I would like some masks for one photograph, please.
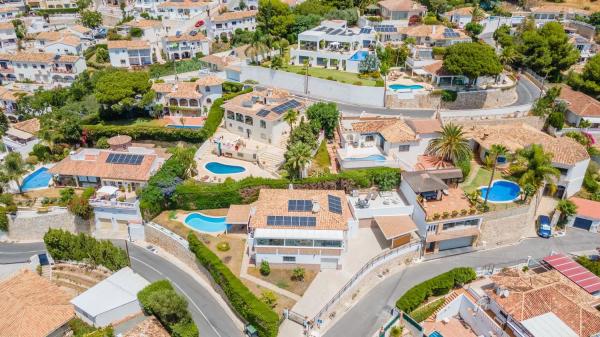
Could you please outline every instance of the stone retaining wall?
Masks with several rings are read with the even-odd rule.
[[[515,85],[514,87],[503,89],[495,89],[464,92],[458,92],[455,102],[443,102],[440,95],[432,94],[428,92],[416,93],[412,99],[399,99],[395,94],[387,95],[386,106],[393,108],[407,108],[434,109],[438,108],[455,110],[462,109],[481,109],[501,107],[510,105],[517,101],[518,97]]]
[[[90,225],[88,221],[75,216],[65,209],[56,209],[47,213],[36,213],[36,211],[18,211],[16,216],[8,216],[9,224],[9,228],[8,237],[12,240],[42,240],[44,235],[50,228],[67,230],[74,233],[90,233]]]
[[[526,237],[530,237],[535,235],[534,217],[535,217],[535,199],[528,205],[510,208],[505,210],[486,213],[483,216],[483,221],[481,227],[480,243],[485,242],[485,248],[491,248],[497,246],[515,243]]]

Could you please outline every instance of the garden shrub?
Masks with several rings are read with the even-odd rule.
[[[600,261],[596,261],[592,260],[586,256],[580,256],[576,258],[577,262],[594,274],[598,276],[600,276]]]
[[[411,312],[414,310],[427,300],[432,295],[436,296],[445,295],[456,286],[460,286],[473,280],[477,277],[474,269],[467,267],[459,267],[461,268],[456,268],[421,283],[411,288],[397,300],[396,305],[397,308],[405,312]]]
[[[433,314],[437,309],[444,305],[445,301],[445,298],[440,298],[440,299],[433,301],[433,302],[426,305],[413,311],[409,314],[409,316],[418,322],[422,322],[423,321]]]
[[[270,273],[271,272],[269,262],[265,260],[264,259],[261,263],[259,271],[260,271],[261,275],[266,276],[268,276]]]
[[[278,315],[267,305],[259,300],[231,271],[223,262],[192,233],[190,232],[188,239],[190,249],[195,255],[200,263],[208,270],[216,284],[218,284],[226,296],[230,304],[239,315],[258,330],[259,336],[264,337],[276,337],[278,333],[279,321]]]
[[[201,130],[171,128],[159,126],[145,126],[133,125],[129,126],[117,125],[104,125],[98,124],[96,125],[83,125],[82,127],[86,133],[88,141],[92,142],[104,138],[109,138],[118,135],[127,135],[131,137],[135,140],[150,140],[169,141],[173,142],[180,141],[184,141],[194,143],[202,143],[206,138],[205,133]]]
[[[101,265],[113,271],[118,270],[128,265],[128,261],[126,253],[123,249],[115,246],[108,240],[98,240],[84,233],[76,234],[60,229],[50,229],[44,236],[44,242],[49,253],[56,260],[69,260],[86,262],[95,265]]]
[[[441,93],[441,100],[445,102],[452,102],[456,101],[457,97],[457,92],[452,90],[443,90]]]

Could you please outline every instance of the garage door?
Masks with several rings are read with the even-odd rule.
[[[439,246],[439,251],[465,247],[471,246],[473,241],[474,236],[469,236],[471,237],[463,237],[455,239],[440,241]]]
[[[574,222],[573,226],[577,228],[583,229],[589,231],[593,221],[582,218],[577,217]]]
[[[321,258],[321,269],[337,269],[338,261],[338,259],[336,258]]]

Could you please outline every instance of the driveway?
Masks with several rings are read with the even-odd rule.
[[[369,336],[383,325],[389,317],[389,312],[394,306],[397,299],[411,287],[432,277],[456,267],[463,266],[480,267],[492,264],[501,266],[513,264],[511,262],[525,259],[529,256],[538,259],[548,255],[553,251],[567,252],[589,250],[593,249],[600,245],[600,234],[587,232],[569,228],[565,237],[546,239],[537,238],[524,240],[520,244],[492,250],[474,252],[416,264],[386,279],[366,295],[333,326],[326,332],[325,337],[360,337]]]

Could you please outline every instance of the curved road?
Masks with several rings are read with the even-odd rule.
[[[206,337],[241,337],[242,333],[207,289],[203,288],[194,278],[165,259],[140,247],[130,244],[129,249],[131,260],[131,266],[133,270],[151,282],[162,279],[170,279],[177,291],[186,297],[191,314],[199,329],[201,336]],[[0,243],[0,264],[18,263],[27,262],[32,255],[45,251],[45,245],[41,242],[38,243],[23,243],[18,244]],[[120,240],[119,245],[124,246],[124,242]]]
[[[359,337],[370,336],[382,326],[388,320],[390,311],[394,306],[396,300],[411,287],[432,277],[456,267],[464,266],[481,267],[492,264],[499,266],[507,266],[530,256],[537,259],[547,256],[553,251],[571,252],[576,251],[593,250],[600,245],[600,234],[569,228],[567,235],[559,238],[545,239],[535,238],[527,239],[516,245],[443,258],[413,265],[396,274],[389,277],[383,281],[367,294],[338,320],[326,333],[324,337]]]

